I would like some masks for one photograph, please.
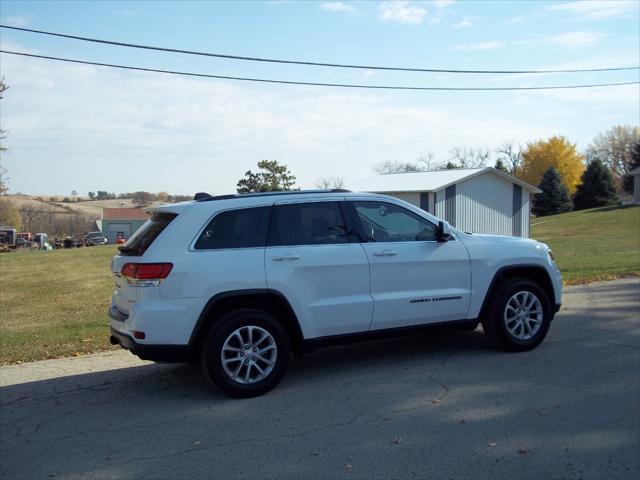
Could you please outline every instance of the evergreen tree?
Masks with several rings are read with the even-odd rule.
[[[581,182],[576,191],[574,198],[575,209],[579,210],[598,207],[620,203],[612,173],[600,160],[593,160],[589,164],[582,176]]]
[[[543,175],[538,187],[542,192],[534,196],[533,213],[539,216],[550,215],[566,212],[572,210],[572,204],[567,187],[563,183],[559,173],[553,166],[550,166]]]
[[[496,162],[496,163],[494,168],[502,172],[507,174],[511,174],[511,173],[507,167],[505,165],[502,160],[503,159],[498,159]]]
[[[244,177],[237,182],[237,192],[242,194],[247,193],[263,192],[286,191],[292,190],[295,184],[296,177],[289,171],[287,165],[281,165],[276,161],[263,160],[258,163],[259,172],[254,173],[250,170],[246,172]]]

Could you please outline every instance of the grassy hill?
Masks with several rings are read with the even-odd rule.
[[[552,249],[566,283],[571,284],[610,279],[631,275],[640,275],[640,206],[623,206],[592,209],[533,219],[531,237],[548,244]]]
[[[92,201],[73,202],[63,203],[61,197],[44,196],[11,195],[6,197],[9,200],[19,209],[30,208],[34,208],[41,209],[55,213],[65,214],[71,212],[75,212],[88,215],[95,218],[101,218],[103,208],[119,208],[123,206],[131,209],[134,205],[131,199],[96,200]],[[53,197],[58,201],[49,201]]]

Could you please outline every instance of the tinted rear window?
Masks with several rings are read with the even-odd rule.
[[[158,236],[169,224],[177,215],[172,213],[154,213],[147,222],[141,226],[127,242],[124,246],[119,247],[120,255],[133,256],[141,256],[155,240]]]
[[[270,230],[269,241],[269,246],[310,245],[345,243],[349,242],[344,219],[338,202],[315,202],[313,203],[305,203],[281,205],[274,207],[274,219]]]
[[[196,250],[215,249],[242,248],[262,247],[266,245],[267,232],[271,207],[257,207],[220,212],[208,224],[198,239],[194,247]]]

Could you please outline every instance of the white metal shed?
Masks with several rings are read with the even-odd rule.
[[[387,194],[407,201],[447,221],[459,229],[470,232],[528,237],[530,232],[531,195],[540,192],[538,188],[491,167],[486,168],[462,169],[379,175],[349,186],[352,190]]]

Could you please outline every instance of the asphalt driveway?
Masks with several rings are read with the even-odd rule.
[[[4,367],[0,369],[0,479],[33,478],[210,478],[367,478],[435,478],[636,479],[640,477],[640,280],[632,279],[566,288],[563,308],[553,324],[547,340],[535,351],[516,355],[493,351],[481,332],[440,332],[416,337],[326,349],[294,362],[282,384],[265,397],[233,401],[207,386],[196,366],[148,364],[122,352]]]

